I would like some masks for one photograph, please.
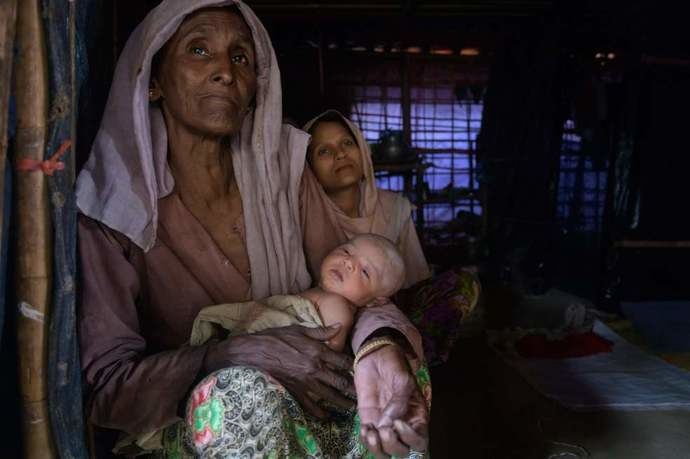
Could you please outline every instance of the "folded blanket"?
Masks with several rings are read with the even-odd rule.
[[[194,322],[190,337],[190,345],[201,345],[211,338],[230,334],[253,333],[267,329],[287,326],[295,324],[310,327],[323,326],[323,323],[314,305],[308,299],[295,295],[277,295],[258,301],[251,301],[239,303],[232,303],[209,306],[201,310]]]

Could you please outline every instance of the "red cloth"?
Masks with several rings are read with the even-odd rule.
[[[565,358],[582,357],[605,352],[611,352],[613,346],[612,342],[592,332],[578,334],[571,334],[560,340],[548,340],[544,334],[535,334],[527,335],[516,342],[515,347],[519,355],[526,358]]]

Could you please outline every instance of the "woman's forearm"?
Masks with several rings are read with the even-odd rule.
[[[403,349],[411,349],[416,358],[422,361],[424,358],[421,336],[415,327],[395,305],[389,303],[383,306],[372,307],[363,309],[356,320],[352,335],[351,343],[353,352],[356,353],[365,342],[370,338],[378,336],[383,333],[394,337],[403,338],[407,344],[401,343]]]
[[[111,366],[103,367],[94,375],[87,367],[86,375],[91,388],[89,414],[90,421],[98,426],[121,430],[133,434],[147,433],[171,424],[180,418],[181,405],[200,374],[206,346],[182,348],[151,355],[140,359],[129,359],[123,354],[120,359],[113,359]],[[115,348],[114,353],[122,352]]]

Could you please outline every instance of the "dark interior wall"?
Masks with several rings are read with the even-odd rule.
[[[494,61],[488,86],[478,150],[486,169],[487,179],[488,242],[493,248],[498,263],[505,263],[515,247],[531,245],[532,241],[547,238],[553,231],[555,220],[555,194],[561,133],[564,115],[562,106],[563,56],[559,47],[561,30],[556,24],[536,20],[506,38]]]
[[[320,63],[319,50],[315,48],[299,48],[289,51],[278,51],[277,56],[281,74],[281,80],[283,91],[283,114],[289,121],[294,122],[297,126],[301,126],[317,114],[323,111],[328,104],[325,93],[322,89],[322,81],[320,77]]]
[[[0,371],[2,375],[0,379],[0,392],[3,402],[5,414],[0,425],[0,457],[7,458],[21,457],[22,451],[22,436],[20,419],[21,413],[21,408],[18,383],[19,379],[17,368],[17,349],[16,316],[10,309],[10,305],[16,305],[16,298],[11,288],[6,288],[4,306],[6,307],[0,340]],[[5,285],[12,286],[14,280],[12,276],[12,264],[11,261],[8,265],[8,274]],[[11,246],[7,254],[9,260],[14,260],[14,251]],[[10,225],[8,237],[11,242],[14,236]]]
[[[617,283],[613,291],[617,307],[619,302],[683,300],[687,301],[690,296],[690,269],[687,261],[690,256],[690,248],[678,249],[658,248],[660,249],[620,249],[616,255],[616,279]]]
[[[617,301],[638,301],[684,299],[690,298],[690,266],[687,261],[690,248],[653,247],[658,243],[690,240],[690,218],[686,201],[690,153],[687,136],[687,111],[690,104],[690,61],[659,61],[653,60],[642,65],[639,71],[639,87],[633,160],[634,176],[632,186],[636,198],[633,218],[629,220],[626,227],[620,229],[616,239],[628,241],[645,241],[650,247],[635,248],[631,247],[609,250],[609,257],[612,268],[612,290]]]
[[[665,240],[690,240],[690,216],[687,211],[688,206],[683,204],[688,194],[688,179],[690,172],[690,140],[687,135],[690,124],[688,113],[690,102],[690,61],[683,65],[646,65],[643,70],[639,114],[637,151],[640,162],[640,215],[639,226],[630,235],[640,239]]]

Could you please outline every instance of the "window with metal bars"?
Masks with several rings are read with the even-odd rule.
[[[602,223],[606,196],[607,174],[606,161],[597,162],[592,156],[584,154],[582,146],[582,137],[576,132],[574,120],[566,120],[564,125],[561,150],[557,202],[557,216],[563,223],[565,227],[574,230],[593,232],[600,232]]]
[[[423,208],[425,229],[443,229],[463,211],[478,215],[482,213],[477,193],[475,142],[480,129],[483,104],[480,95],[467,94],[452,84],[443,83],[426,86],[413,86],[410,90],[411,147],[426,167],[423,174],[423,201],[415,203]],[[376,143],[383,130],[403,130],[402,93],[400,86],[359,86],[352,88],[351,118],[360,127],[369,143]],[[385,171],[377,172],[378,187],[398,191],[404,191],[404,179],[399,175]],[[410,193],[413,203],[415,196]]]

